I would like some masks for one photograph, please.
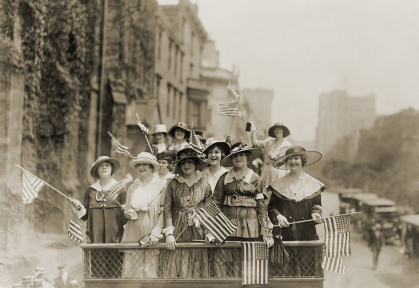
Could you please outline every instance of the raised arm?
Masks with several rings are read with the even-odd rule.
[[[254,123],[253,122],[249,122],[251,123],[251,140],[254,147],[257,147],[264,148],[266,144],[269,139],[263,140],[258,140],[256,134],[256,127]]]

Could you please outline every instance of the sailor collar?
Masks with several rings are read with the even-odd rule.
[[[100,184],[100,180],[98,180],[98,181],[91,185],[90,187],[99,192],[103,191],[102,190],[102,188]],[[106,188],[109,188],[113,186],[117,183],[119,182],[112,178],[111,179],[111,180],[109,184],[107,185],[108,187]]]
[[[237,180],[241,180],[239,179],[237,179],[236,175],[234,171],[234,169],[233,169],[229,171],[226,176],[224,181],[224,185],[225,185],[234,181]],[[249,169],[248,173],[241,179],[243,183],[250,184],[252,176],[254,172],[253,170]]]
[[[280,178],[273,182],[270,186],[272,188],[272,192],[277,196],[281,198],[285,198],[289,200],[299,202],[305,199],[309,199],[314,197],[318,195],[326,189],[326,186],[322,182],[311,176],[305,173],[304,174],[301,186],[298,191],[293,192],[290,186],[290,178],[289,174],[285,175],[286,176]]]

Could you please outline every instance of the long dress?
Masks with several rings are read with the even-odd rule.
[[[312,219],[311,214],[316,213],[322,215],[321,194],[326,188],[324,184],[315,178],[305,173],[304,174],[300,187],[294,190],[291,184],[290,176],[286,175],[272,183],[265,191],[270,197],[270,201],[268,207],[268,214],[273,224],[278,225],[277,215],[282,215],[287,218],[288,222],[293,222]],[[285,270],[291,272],[292,276],[315,276],[315,257],[314,250],[307,250],[304,255],[296,252],[290,255],[290,261],[283,266]],[[318,240],[318,238],[314,221],[310,221],[296,224],[292,224],[288,227],[281,228],[282,241],[299,241]]]
[[[189,144],[186,140],[180,144],[174,145],[176,144],[173,144],[166,149],[168,150],[173,150],[177,152],[183,149],[191,147],[190,146]]]
[[[267,188],[273,182],[289,173],[289,170],[283,170],[274,168],[272,164],[278,158],[284,156],[287,149],[291,147],[291,143],[287,140],[283,140],[280,146],[276,146],[275,139],[273,138],[268,138],[264,140],[258,140],[254,137],[252,137],[252,142],[255,147],[259,147],[264,149],[263,155],[264,160],[261,177],[264,184]]]
[[[129,189],[127,196],[126,209],[135,209],[137,212],[137,220],[128,220],[121,243],[136,243],[141,239],[146,243],[150,234],[161,237],[161,231],[163,227],[163,218],[161,217],[160,197],[164,184],[157,178],[154,177],[147,185],[143,185],[140,179],[136,179]],[[126,251],[124,257],[123,278],[153,278],[157,277],[158,265],[158,261],[159,249],[138,249]],[[147,211],[138,211],[139,209]]]
[[[211,187],[201,174],[203,173],[198,173],[198,180],[190,186],[188,186],[182,176],[177,176],[170,181],[167,186],[164,204],[164,232],[172,230],[177,243],[186,242],[191,242],[194,240],[204,240],[205,235],[202,227],[195,228],[195,225],[188,226],[190,216],[201,207],[206,199],[211,196]],[[163,277],[178,278],[176,277],[187,278],[205,278],[209,276],[208,265],[208,255],[206,249],[180,249],[178,248],[174,251],[166,250],[163,262]]]
[[[239,241],[261,241],[264,236],[272,236],[269,226],[267,211],[267,207],[268,203],[266,195],[263,194],[263,184],[261,178],[253,170],[249,169],[248,173],[243,178],[238,179],[233,169],[221,176],[218,181],[213,195],[215,203],[219,206],[226,217],[239,228],[229,236],[226,240]],[[220,262],[221,267],[226,264],[221,263],[231,262],[230,266],[233,266],[233,274],[238,277],[241,270],[241,260],[239,251],[234,251],[233,253],[223,252],[222,255],[215,253],[215,261]],[[221,277],[225,277],[225,269],[221,269],[217,274],[221,273]]]

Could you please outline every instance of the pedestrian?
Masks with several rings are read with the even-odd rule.
[[[373,254],[373,270],[376,270],[378,265],[379,255],[383,246],[385,245],[385,238],[384,234],[381,229],[381,225],[378,221],[372,225],[372,226],[369,231],[369,241],[368,245],[371,250]]]
[[[291,147],[291,143],[284,138],[290,136],[290,131],[284,124],[280,123],[275,123],[268,131],[269,138],[262,140],[258,140],[256,134],[256,127],[254,123],[250,122],[251,124],[251,139],[254,147],[259,147],[264,149],[263,154],[263,160],[264,162],[262,168],[261,177],[266,187],[267,187],[275,181],[285,175],[290,171],[284,170],[275,169],[272,165],[274,161],[280,157],[284,156],[287,149]]]
[[[166,125],[162,124],[157,124],[156,126],[155,124],[154,130],[152,134],[154,141],[153,146],[154,144],[157,148],[157,153],[160,153],[166,150],[167,148],[166,142],[167,134],[167,130]]]
[[[159,179],[154,177],[152,173],[159,169],[159,164],[155,156],[147,152],[142,152],[128,164],[129,166],[137,171],[138,177],[130,187],[127,194],[127,199],[124,214],[128,220],[125,229],[121,243],[135,243],[140,242],[141,246],[156,245],[162,238],[161,231],[163,227],[163,218],[159,216],[161,211],[160,204],[160,194],[164,186]],[[126,250],[124,257],[123,278],[153,278],[157,277],[157,268],[158,250],[151,249]]]
[[[188,128],[187,124],[180,122],[179,122],[170,128],[170,129],[168,133],[174,140],[173,144],[166,150],[173,150],[176,152],[189,147],[188,140],[190,136],[190,131]]]
[[[63,264],[57,267],[60,273],[59,277],[55,279],[55,287],[58,288],[67,288],[69,283],[70,279],[68,279],[68,268],[66,264]]]

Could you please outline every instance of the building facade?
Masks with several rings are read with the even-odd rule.
[[[333,92],[322,94],[319,99],[319,119],[316,131],[316,149],[322,153],[327,153],[331,148],[337,144],[339,140],[347,136],[354,135],[355,138],[359,129],[369,129],[373,126],[375,119],[375,94],[357,97],[349,96],[346,91],[333,91]],[[357,153],[352,149],[350,155],[353,155]]]

